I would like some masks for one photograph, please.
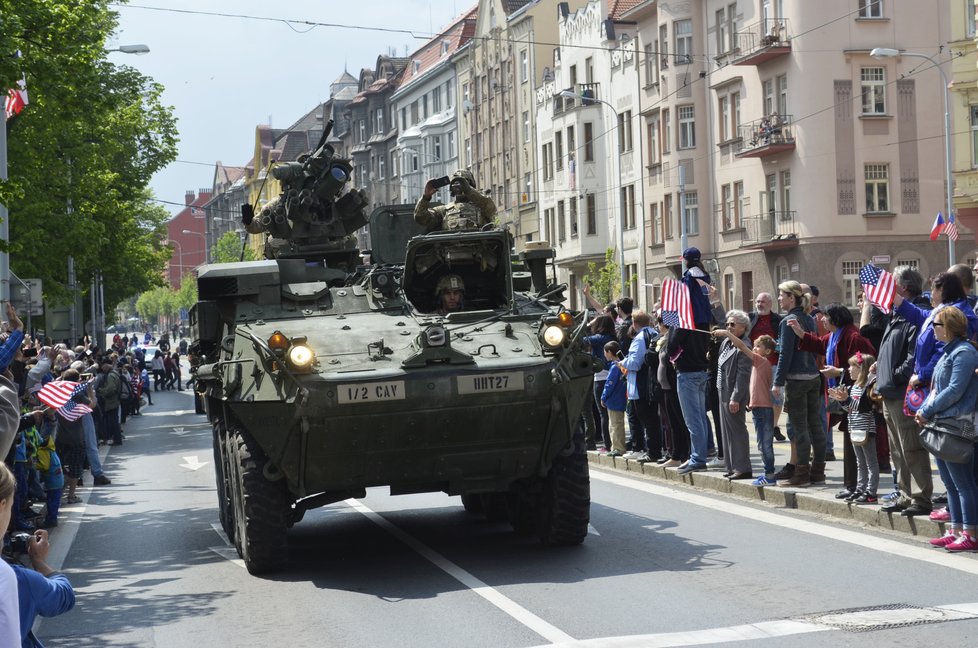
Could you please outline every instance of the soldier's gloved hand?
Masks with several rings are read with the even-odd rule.
[[[242,224],[246,227],[251,224],[254,218],[254,208],[249,204],[244,204],[241,206],[242,218]]]

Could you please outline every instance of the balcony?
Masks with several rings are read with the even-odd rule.
[[[763,214],[744,218],[742,223],[743,229],[742,247],[760,248],[766,250],[779,250],[798,247],[798,239],[794,211],[770,211]]]
[[[792,130],[792,116],[774,114],[756,121],[739,125],[739,134],[743,146],[736,154],[736,158],[758,158],[770,156],[795,149],[795,140]]]
[[[572,91],[577,95],[577,98],[563,97],[558,94],[553,95],[553,116],[555,117],[565,112],[578,107],[597,105],[596,99],[600,99],[599,88],[599,83],[586,83],[584,84],[577,84],[573,87],[567,89]]]
[[[772,59],[792,53],[791,48],[787,19],[772,19],[768,18],[749,26],[743,31],[736,33],[736,40],[740,55],[732,61],[732,65],[760,65]]]

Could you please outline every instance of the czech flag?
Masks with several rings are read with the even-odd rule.
[[[944,227],[945,222],[941,212],[938,213],[932,226],[932,229],[930,233],[930,241],[936,241],[942,231]]]

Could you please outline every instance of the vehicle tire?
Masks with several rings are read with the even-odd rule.
[[[234,511],[232,500],[232,486],[230,472],[230,462],[228,456],[228,450],[226,426],[222,421],[214,422],[213,435],[216,485],[219,508],[219,516],[222,527],[229,540],[233,543],[235,534]]]
[[[539,529],[540,517],[537,508],[537,501],[521,492],[515,492],[507,494],[507,514],[509,522],[517,534],[530,536],[538,533]]]
[[[483,507],[481,495],[476,495],[464,494],[460,496],[462,504],[466,512],[472,514],[481,514],[483,511]]]
[[[588,531],[590,502],[589,469],[583,435],[575,434],[571,446],[556,457],[543,486],[544,490],[540,499],[539,536],[542,543],[546,545],[570,545],[583,543]]]
[[[268,573],[282,568],[288,563],[288,550],[287,533],[290,503],[284,480],[269,482],[262,474],[264,459],[254,442],[242,431],[234,431],[229,438],[234,478],[232,497],[234,503],[235,545],[249,572],[254,575]]]

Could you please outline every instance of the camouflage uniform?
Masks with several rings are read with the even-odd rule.
[[[415,206],[414,217],[416,222],[427,227],[431,230],[459,230],[480,228],[495,221],[496,207],[492,199],[483,195],[474,188],[474,178],[469,171],[459,170],[453,174],[452,179],[461,178],[469,187],[462,193],[463,201],[456,201],[444,206],[429,207],[431,200],[422,196]]]

